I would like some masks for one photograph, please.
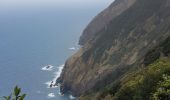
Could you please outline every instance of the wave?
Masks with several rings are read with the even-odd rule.
[[[52,71],[54,66],[50,65],[49,65],[42,67],[42,69],[40,70],[47,71]]]
[[[55,96],[55,94],[53,93],[49,93],[48,96],[48,98],[54,98]]]
[[[71,95],[69,95],[69,99],[74,100],[77,98]]]
[[[58,68],[57,66],[57,70],[58,71],[54,72],[54,78],[52,80],[45,83],[47,86],[47,88],[57,88],[59,86],[56,84],[56,80],[60,77],[60,75],[64,66],[64,63],[62,66],[61,64]]]
[[[61,92],[57,93],[61,96],[63,96],[65,95],[61,93]]]
[[[75,51],[79,50],[81,46],[80,45],[76,45],[74,46],[69,48],[69,50]]]
[[[70,50],[76,50],[76,48],[75,47],[71,47],[71,48],[68,49]]]
[[[58,88],[61,85],[56,83],[56,81],[60,77],[60,75],[62,73],[62,70],[64,66],[64,64],[63,64],[57,67],[57,71],[53,73],[54,74],[54,78],[52,80],[45,83],[47,85],[47,88]],[[50,93],[48,94],[48,98],[54,98],[55,97],[55,94],[54,93]],[[68,95],[69,100],[76,100],[76,97],[72,96],[71,94],[70,95]],[[58,93],[60,96],[64,96],[64,94],[61,93],[61,92]],[[60,89],[60,88],[59,89]],[[60,90],[59,90],[60,91]]]
[[[64,64],[60,65],[58,68],[58,70],[53,74],[55,74],[55,78],[52,80],[55,80],[60,77],[60,75],[62,72],[62,70],[64,66]]]

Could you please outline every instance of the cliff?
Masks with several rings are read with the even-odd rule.
[[[115,0],[115,2],[114,2],[107,8],[95,17],[84,30],[80,38],[79,43],[81,45],[83,45],[93,37],[94,35],[105,27],[107,27],[107,24],[109,24],[111,20],[112,20],[119,15],[133,4],[136,0]]]
[[[128,91],[123,84],[130,82],[136,74],[136,72],[143,73],[149,65],[153,63],[157,60],[161,58],[169,55],[170,49],[169,45],[170,45],[169,39],[170,33],[170,0],[135,0],[137,1],[129,0],[117,0],[108,8],[101,13],[89,24],[86,33],[80,38],[88,39],[82,42],[83,46],[77,53],[72,56],[67,60],[61,75],[57,81],[62,84],[61,88],[61,92],[65,93],[69,91],[74,95],[80,97],[80,99],[87,99],[97,100],[102,98],[106,98],[110,95],[112,96],[107,98],[113,98],[126,97],[128,92]],[[123,9],[115,10],[108,10],[110,7],[114,9],[123,2],[126,2],[127,6]],[[106,21],[108,17],[101,17],[103,14],[111,15],[111,18]],[[136,94],[132,92],[133,95],[128,95],[133,98]],[[97,21],[101,18],[105,20]],[[99,23],[105,23],[100,26]],[[143,94],[138,93],[140,97]],[[161,75],[166,71],[164,71],[159,75]],[[148,92],[149,95],[152,90]],[[170,72],[169,68],[166,69]],[[133,75],[129,75],[130,72]],[[149,98],[145,98],[146,100]]]

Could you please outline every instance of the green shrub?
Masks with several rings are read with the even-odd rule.
[[[152,99],[155,100],[170,100],[170,76],[169,76],[165,74],[161,77],[163,77],[163,80],[159,82],[155,93],[153,93],[153,95]]]
[[[128,98],[130,100],[150,100],[153,96],[154,94],[154,98],[158,98],[160,99],[153,99],[156,100],[170,100],[168,99],[164,99],[165,98],[170,98],[167,96],[170,96],[170,77],[164,75],[170,75],[170,58],[165,58],[161,59],[148,66],[148,67],[138,72],[135,72],[131,75],[126,77],[126,80],[123,80],[121,84],[121,88],[119,90],[115,95],[115,99],[116,98],[119,100],[123,100],[124,98]],[[164,89],[160,91],[160,88]],[[163,75],[163,79],[162,77]]]
[[[4,96],[2,97],[6,100],[24,100],[24,99],[26,95],[27,94],[21,94],[21,88],[20,88],[17,86],[16,86],[13,91],[13,93],[12,93],[8,96]]]

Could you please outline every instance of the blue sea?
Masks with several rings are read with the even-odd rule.
[[[86,26],[93,17],[102,10],[107,7],[109,3],[105,3],[105,4],[97,6],[96,7],[96,3],[94,7],[83,7],[78,9],[73,7],[74,8],[66,9],[61,7],[57,7],[31,8],[24,9],[20,8],[12,9],[11,10],[7,9],[1,9],[0,12],[0,96],[5,96],[10,94],[15,85],[17,85],[22,88],[22,92],[27,94],[26,99],[24,100],[65,100],[74,99],[68,94],[64,96],[60,96],[58,87],[53,88],[49,88],[49,83],[56,78],[60,73],[63,65],[68,57],[75,53],[78,49],[77,45],[79,37]],[[49,64],[50,68],[46,70],[45,66],[48,66]]]

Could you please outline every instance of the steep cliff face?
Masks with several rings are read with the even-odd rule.
[[[107,8],[95,17],[89,24],[85,29],[83,32],[82,36],[80,37],[79,44],[82,45],[83,45],[94,36],[94,35],[105,27],[107,27],[107,24],[109,24],[109,22],[119,15],[124,11],[130,7],[132,5],[133,5],[136,0],[115,0],[115,2],[114,2]]]
[[[158,46],[166,39],[170,36],[170,5],[169,0],[138,0],[132,4],[131,0],[122,0],[130,3],[127,10],[123,10],[114,18],[112,17],[107,23],[105,27],[100,30],[94,28],[99,26],[96,24],[92,25],[94,29],[94,35],[91,39],[87,40],[82,48],[78,52],[68,59],[60,77],[57,81],[62,84],[61,88],[61,92],[66,93],[64,92],[71,91],[75,96],[79,96],[97,92],[98,91],[110,84],[116,84],[113,86],[117,86],[121,80],[125,77],[127,73],[131,72],[132,70],[136,70],[143,67],[148,65],[160,57],[161,56],[166,54],[152,51],[151,54],[153,54],[155,58],[150,55],[146,56],[150,50]],[[113,14],[114,10],[106,10],[108,14]],[[168,52],[169,52],[169,48],[165,47]],[[151,59],[149,58],[154,58],[150,61],[146,60]],[[95,18],[94,23],[97,23]],[[112,3],[116,6],[117,4]],[[100,17],[103,19],[104,17]]]
[[[143,67],[139,65],[138,64],[139,68],[134,69],[125,74],[123,77],[116,81],[114,80],[109,84],[105,86],[100,88],[98,91],[94,91],[83,94],[79,99],[82,100],[169,100],[170,98],[169,96],[170,92],[170,91],[168,91],[170,84],[170,40],[170,36],[164,40],[158,44],[158,45],[151,49],[144,55],[143,59],[144,59],[141,64],[142,64],[145,66]],[[168,82],[165,82],[160,84],[161,81],[164,80],[164,75],[167,81],[168,79]]]

